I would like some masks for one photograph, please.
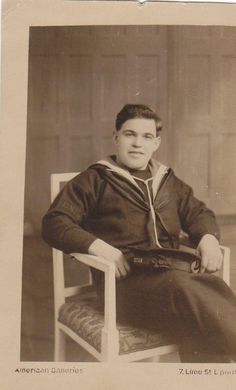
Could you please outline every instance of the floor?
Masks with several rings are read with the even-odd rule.
[[[53,361],[54,330],[53,319],[53,296],[52,273],[52,266],[51,249],[38,237],[29,236],[24,239],[23,273],[22,298],[21,357],[21,361]],[[231,248],[231,287],[236,294],[236,224],[221,225],[222,239],[223,243]],[[87,352],[78,347],[73,341],[68,340],[67,351],[67,361],[96,361]],[[72,275],[74,279],[83,277],[84,269],[76,270],[72,266],[68,273],[67,279]]]

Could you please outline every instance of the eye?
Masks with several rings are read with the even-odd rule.
[[[145,139],[149,139],[150,140],[154,139],[153,135],[151,134],[145,134],[144,137]]]
[[[125,132],[125,136],[128,137],[132,137],[133,135],[133,133],[131,132]]]

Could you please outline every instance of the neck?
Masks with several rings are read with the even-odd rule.
[[[135,171],[144,171],[149,170],[148,164],[143,168],[131,168],[122,163],[117,157],[116,155],[115,157],[115,161],[120,168],[127,170],[130,172]]]

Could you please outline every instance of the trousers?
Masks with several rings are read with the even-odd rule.
[[[116,289],[117,303],[117,318],[120,322],[138,327],[144,327],[166,333],[172,340],[180,345],[180,358],[182,362],[229,362],[236,357],[236,296],[224,281],[216,275],[208,273],[194,274],[176,270],[154,270],[134,269],[128,277],[117,281]]]

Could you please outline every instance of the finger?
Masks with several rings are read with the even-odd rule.
[[[213,259],[209,261],[208,269],[209,267],[209,272],[216,272],[216,271],[221,269],[223,258],[221,254],[222,253],[216,253],[218,254],[213,254],[212,258]]]
[[[217,270],[220,270],[222,267],[223,262],[223,258],[219,258],[217,264]]]
[[[216,258],[215,264],[216,270],[220,270],[221,266],[221,259],[219,256],[217,257]]]
[[[206,272],[211,273],[212,273],[216,272],[217,268],[217,265],[214,263],[210,263],[207,265]]]
[[[116,279],[120,279],[121,277],[121,275],[119,269],[116,267],[115,273]]]
[[[223,256],[221,252],[220,253],[218,261],[218,266],[219,268],[217,269],[221,269],[221,268],[223,264]]]
[[[121,278],[123,273],[122,264],[120,261],[115,261],[115,275],[117,279],[120,279]]]
[[[118,270],[119,268],[120,277],[123,278],[127,276],[127,271],[125,267],[123,262],[121,263],[119,263]]]
[[[208,272],[217,272],[215,271],[220,270],[222,261],[221,256],[219,259],[219,256],[215,256],[212,258],[213,259],[209,261],[207,266]]]
[[[123,256],[120,260],[119,258],[118,267],[121,274],[121,276],[125,277],[129,273],[131,268],[130,269],[130,265],[126,258]]]
[[[124,267],[127,272],[130,272],[131,268],[130,269],[130,265],[126,259],[124,262]]]
[[[202,257],[201,261],[200,272],[200,273],[204,273],[207,267],[208,259],[206,257]]]
[[[124,278],[126,276],[127,272],[124,267],[123,262],[118,262],[116,265],[116,277],[119,279]]]
[[[210,273],[215,272],[216,268],[215,262],[208,257],[205,264],[205,272],[206,272]]]

